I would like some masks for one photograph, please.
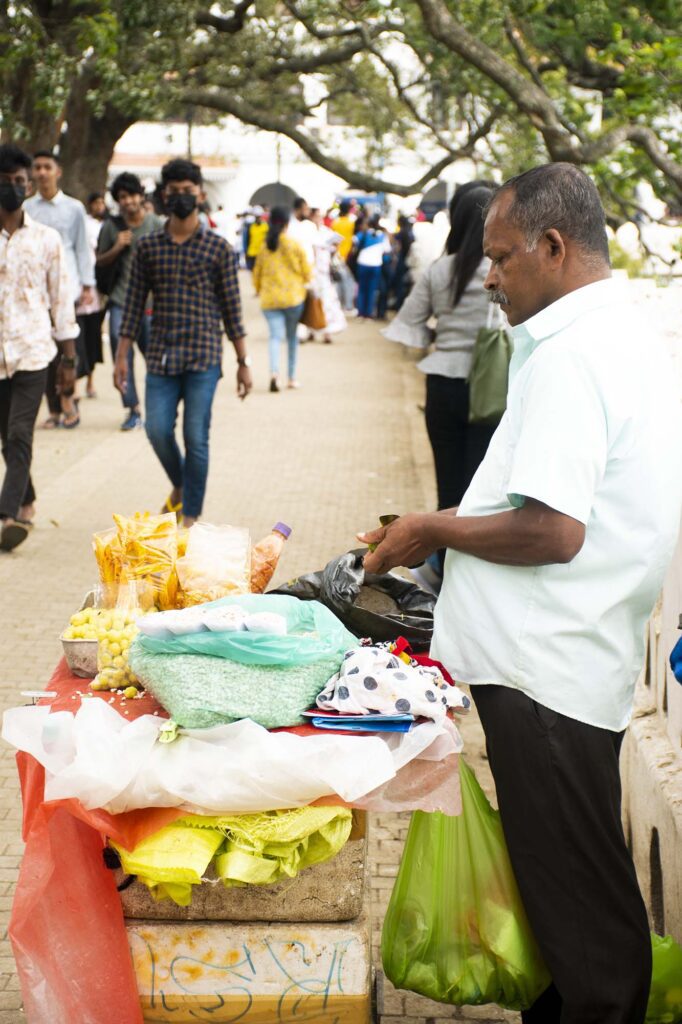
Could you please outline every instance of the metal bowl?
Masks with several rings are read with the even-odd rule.
[[[63,635],[60,637],[67,664],[72,674],[82,678],[94,678],[98,671],[97,663],[98,641],[90,639],[65,639]],[[85,597],[78,611],[82,611],[87,608],[93,606],[95,601],[95,591],[90,591]]]
[[[98,641],[91,639],[65,639],[62,635],[61,640],[66,661],[72,674],[84,678],[92,678],[96,676],[98,670],[97,663]]]

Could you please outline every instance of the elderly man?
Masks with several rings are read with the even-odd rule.
[[[522,1019],[537,1024],[637,1024],[644,1021],[652,970],[647,917],[621,827],[618,757],[644,655],[644,630],[677,539],[682,503],[679,396],[665,351],[648,326],[642,324],[610,272],[604,215],[596,188],[579,168],[561,163],[536,168],[505,183],[493,196],[485,221],[484,251],[492,263],[485,285],[509,318],[514,342],[507,411],[459,508],[436,514],[406,515],[387,528],[360,536],[380,544],[364,563],[371,573],[417,563],[436,549],[447,547],[444,584],[437,607],[432,652],[457,679],[470,683],[485,732],[509,853],[530,920],[554,983]]]

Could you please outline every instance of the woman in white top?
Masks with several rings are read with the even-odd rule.
[[[426,424],[435,462],[439,509],[455,507],[459,504],[485,454],[495,426],[468,423],[469,403],[468,378],[471,368],[474,343],[479,329],[486,325],[489,301],[483,286],[489,264],[482,254],[483,210],[492,194],[492,185],[476,181],[459,186],[450,204],[451,229],[446,244],[446,251],[421,277],[384,335],[391,340],[426,349],[433,342],[433,351],[417,365],[426,375]],[[427,324],[432,317],[436,320],[435,333]]]
[[[321,211],[316,208],[311,211],[310,220],[318,230],[314,244],[314,274],[312,290],[322,301],[326,323],[323,336],[324,343],[331,343],[333,334],[339,333],[346,329],[347,322],[342,309],[337,289],[331,275],[333,258],[343,237],[324,225]],[[315,332],[310,330],[307,340],[315,340]]]

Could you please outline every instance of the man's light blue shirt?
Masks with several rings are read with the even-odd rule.
[[[93,252],[88,241],[85,209],[79,201],[72,197],[65,195],[60,189],[51,200],[44,199],[38,193],[25,201],[24,208],[34,220],[56,229],[60,234],[65,251],[67,272],[69,279],[74,302],[78,301],[83,286],[94,286],[95,281]]]
[[[462,516],[491,515],[521,506],[530,497],[586,525],[585,545],[570,563],[539,566],[502,566],[451,550],[447,554],[443,589],[437,605],[432,652],[457,680],[472,684],[498,684],[517,688],[542,705],[580,721],[614,731],[625,729],[631,714],[635,682],[643,664],[645,626],[659,592],[677,540],[682,506],[682,422],[680,396],[668,353],[649,325],[642,322],[622,285],[608,278],[575,290],[512,330],[514,345],[507,410],[457,513]]]

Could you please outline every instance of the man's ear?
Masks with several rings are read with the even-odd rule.
[[[542,238],[542,243],[551,262],[555,263],[559,266],[562,265],[566,257],[566,248],[565,243],[561,234],[557,229],[551,228],[545,232]]]

